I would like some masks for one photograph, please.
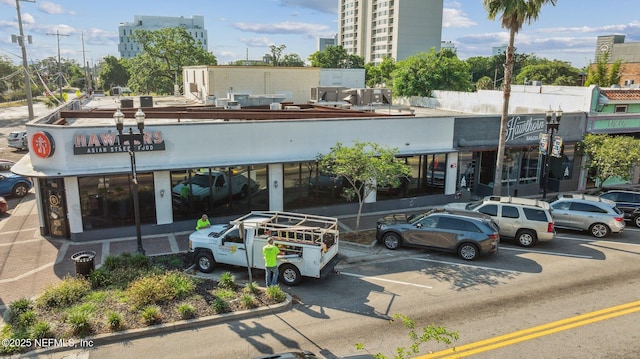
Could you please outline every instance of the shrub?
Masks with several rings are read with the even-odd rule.
[[[177,309],[177,310],[180,315],[182,319],[191,319],[195,317],[196,315],[196,308],[192,305],[188,303],[184,303],[180,305],[179,305]]]
[[[225,300],[219,297],[215,297],[211,305],[212,308],[214,312],[218,313],[218,314],[226,312],[229,308],[229,303]]]
[[[160,309],[158,306],[152,305],[144,308],[141,314],[142,320],[146,325],[151,325],[156,324],[161,322],[161,318]]]
[[[91,287],[94,289],[98,288],[107,287],[112,283],[111,278],[110,272],[103,267],[98,269],[91,271],[89,275],[89,282],[91,283]]]
[[[33,300],[26,298],[22,298],[10,303],[9,308],[8,315],[8,319],[10,323],[14,323],[20,316],[22,314],[34,308],[34,304]]]
[[[66,307],[75,303],[81,299],[91,290],[91,286],[89,282],[82,278],[74,278],[67,275],[61,282],[54,284],[48,286],[40,297],[38,297],[36,301],[37,305],[50,308],[59,308]]]
[[[50,324],[46,322],[42,321],[38,321],[33,327],[32,332],[32,337],[37,339],[48,338],[52,337],[53,335]]]
[[[235,281],[235,277],[229,272],[225,272],[220,275],[220,278],[218,283],[218,287],[221,288],[231,289],[235,289],[236,284]]]
[[[218,289],[213,292],[213,295],[221,299],[225,300],[229,300],[233,299],[237,296],[236,295],[235,291],[228,289]]]
[[[276,302],[279,303],[283,302],[286,298],[286,295],[279,286],[275,285],[277,286],[271,286],[266,289],[266,294],[267,298]]]
[[[129,298],[135,308],[140,308],[148,305],[153,304],[171,299],[173,296],[173,292],[168,283],[160,278],[160,276],[152,275],[151,276],[140,278],[132,282],[126,290],[126,294]]]
[[[244,294],[240,297],[240,301],[243,307],[247,309],[251,309],[256,307],[257,305],[255,296],[254,296],[250,294]]]
[[[175,297],[180,298],[186,297],[194,293],[196,285],[193,279],[185,274],[177,271],[172,271],[163,276],[163,280],[169,285],[172,290]]]
[[[19,315],[17,322],[18,327],[28,328],[32,326],[36,321],[37,317],[35,311],[30,309],[23,313]]]
[[[93,313],[96,308],[91,305],[84,304],[70,308],[67,314],[65,321],[71,326],[72,331],[73,335],[84,336],[91,332],[91,325],[90,320]]]
[[[257,283],[255,282],[250,282],[246,284],[243,290],[244,293],[251,294],[255,294],[259,293],[259,288]]]
[[[110,330],[115,331],[121,330],[123,327],[123,318],[121,314],[116,312],[109,312],[107,315],[107,324]]]

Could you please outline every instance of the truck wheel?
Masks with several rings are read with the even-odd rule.
[[[302,278],[300,272],[297,267],[291,264],[282,264],[279,268],[279,276],[281,281],[285,284],[290,286],[294,286],[299,284]]]
[[[213,271],[215,265],[215,261],[211,253],[205,252],[201,252],[196,256],[195,260],[195,264],[199,271],[200,271],[204,273],[209,273]]]
[[[636,227],[640,227],[640,215],[634,217],[633,222],[634,223]]]

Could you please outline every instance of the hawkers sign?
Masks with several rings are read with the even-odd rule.
[[[130,146],[129,141],[125,141],[120,145],[119,140],[118,133],[110,131],[99,133],[86,133],[74,135],[74,155],[97,154],[127,152],[130,150]],[[134,152],[161,151],[165,150],[165,143],[161,131],[143,132],[143,143],[139,143],[138,141],[134,141]],[[127,135],[127,133],[122,134]]]
[[[522,140],[539,142],[539,133],[546,131],[546,122],[545,118],[535,118],[531,117],[525,118],[520,118],[520,116],[514,116],[507,121],[507,132],[506,141]]]

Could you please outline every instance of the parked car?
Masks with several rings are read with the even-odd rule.
[[[9,160],[1,159],[0,160],[0,172],[10,172],[11,167],[16,163],[14,162]]]
[[[5,198],[4,197],[0,197],[0,216],[5,214],[8,210],[8,204]]]
[[[0,171],[0,195],[11,195],[19,197],[24,197],[32,187],[33,185],[30,179],[26,177],[15,174],[8,171]]]
[[[21,131],[14,131],[10,133],[7,141],[9,147],[15,148],[19,150],[28,150],[27,130],[23,130]]]
[[[611,200],[616,202],[616,206],[624,212],[625,220],[632,223],[638,227],[640,227],[640,192],[627,190],[607,190],[607,191],[599,195],[599,197]]]
[[[409,246],[422,247],[453,252],[458,254],[463,260],[474,260],[480,255],[493,254],[497,252],[500,236],[496,225],[489,216],[480,213],[467,211],[457,211],[449,209],[438,208],[418,215],[395,214],[379,219],[377,223],[376,239],[389,249],[394,250],[402,246]]]
[[[512,197],[488,196],[481,200],[468,203],[451,203],[445,206],[445,208],[455,208],[468,210],[483,213],[490,216],[498,226],[501,238],[511,238],[516,240],[518,244],[524,247],[534,247],[538,241],[551,241],[555,236],[554,224],[550,209],[549,203],[535,199]]]
[[[603,238],[608,236],[612,233],[620,233],[625,229],[624,212],[617,207],[615,202],[601,197],[581,194],[560,194],[550,203],[556,228],[563,228],[573,230],[589,231],[591,235],[597,238]]]
[[[326,173],[320,173],[316,176],[312,176],[309,180],[309,195],[322,194],[330,194],[332,197],[337,198],[341,197],[346,189],[351,187],[347,180],[341,176],[336,176],[332,174]]]

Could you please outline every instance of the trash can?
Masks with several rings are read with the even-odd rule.
[[[140,107],[144,108],[153,107],[153,97],[151,96],[140,96]]]
[[[134,106],[134,100],[132,99],[122,99],[120,100],[121,106],[121,108],[133,108]]]
[[[71,258],[75,263],[76,277],[83,276],[84,278],[88,278],[90,274],[95,268],[95,261],[96,251],[81,251],[83,252],[78,252],[72,255]]]

